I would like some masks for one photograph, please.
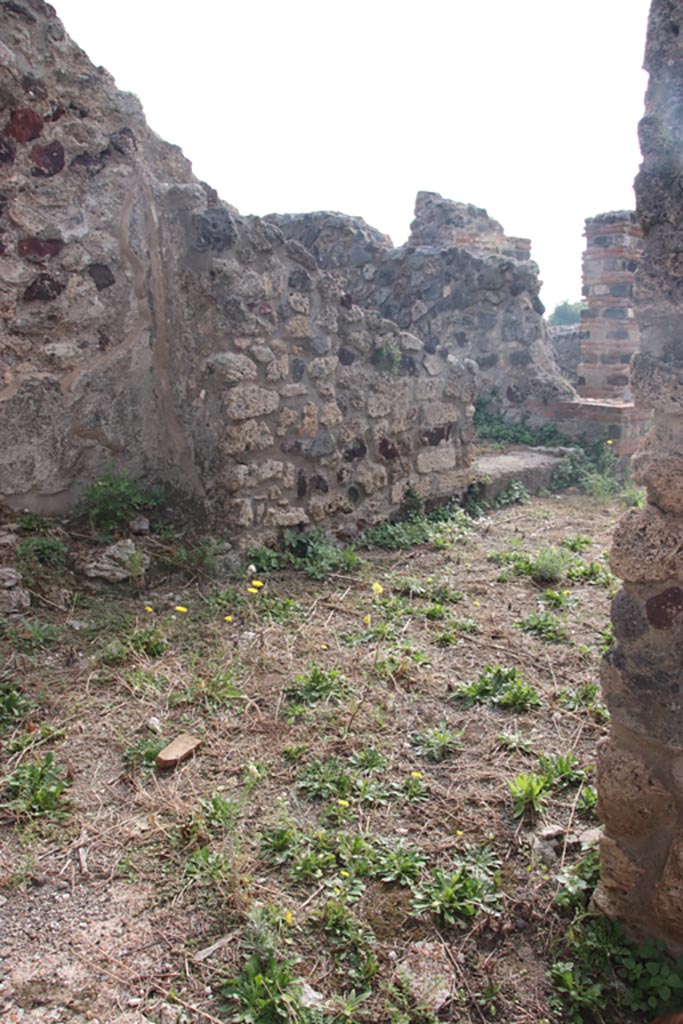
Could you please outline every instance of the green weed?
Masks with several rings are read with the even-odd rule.
[[[48,536],[31,536],[19,543],[16,548],[16,556],[19,563],[29,569],[34,568],[38,565],[48,569],[57,570],[65,567],[67,558],[67,547],[63,542],[56,538]]]
[[[115,532],[127,527],[128,523],[140,513],[151,511],[158,507],[163,499],[162,493],[150,489],[145,485],[130,478],[126,470],[118,474],[113,472],[107,474],[89,486],[84,493],[80,508],[88,517],[93,527],[107,533]]]
[[[414,734],[411,738],[411,742],[418,754],[433,763],[439,763],[448,757],[462,746],[461,739],[463,731],[455,732],[447,728],[443,721],[439,725]]]
[[[353,690],[339,671],[322,669],[314,662],[309,670],[305,673],[296,677],[293,683],[285,689],[285,695],[290,702],[299,705],[313,704],[322,701],[330,703],[338,703],[347,697]]]
[[[2,801],[18,819],[48,816],[58,819],[64,817],[67,809],[62,796],[71,784],[66,770],[57,766],[52,753],[47,753],[40,762],[27,762],[19,765],[7,778]]]
[[[470,851],[455,860],[454,870],[435,869],[431,876],[414,888],[413,910],[418,913],[432,913],[439,924],[465,926],[481,909],[491,913],[496,911],[500,902],[498,869],[500,864],[485,847],[483,851]]]
[[[545,776],[532,773],[521,773],[512,780],[508,780],[507,784],[513,801],[513,813],[515,818],[520,818],[526,813],[530,814],[532,818],[541,813],[544,806],[548,783]]]
[[[560,643],[567,642],[570,638],[570,634],[565,624],[555,615],[548,611],[540,611],[531,613],[522,620],[517,620],[514,624],[525,632],[535,636],[548,643]]]
[[[496,705],[516,711],[525,711],[540,705],[540,698],[535,688],[525,682],[517,669],[498,665],[492,666],[488,665],[480,674],[477,680],[456,685],[452,692],[452,698],[464,701],[469,708],[475,704],[485,704]]]

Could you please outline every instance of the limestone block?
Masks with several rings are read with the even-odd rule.
[[[391,413],[392,405],[391,399],[388,394],[378,393],[370,393],[367,399],[367,410],[369,416],[375,418],[383,416],[387,416]]]
[[[300,414],[294,409],[286,408],[281,410],[278,414],[276,422],[276,433],[278,437],[282,437],[290,431],[295,426],[299,426]]]
[[[300,428],[300,433],[305,437],[316,437],[319,428],[318,421],[318,407],[314,402],[309,402],[303,407]]]
[[[251,500],[242,498],[227,502],[225,506],[225,510],[226,518],[225,523],[228,528],[243,528],[251,526],[254,520],[254,513]]]
[[[280,399],[275,391],[264,388],[254,384],[247,384],[239,388],[232,389],[225,398],[224,405],[226,417],[235,420],[245,420],[255,417],[267,415],[278,409]]]
[[[651,435],[632,458],[632,469],[635,482],[647,486],[649,501],[663,511],[683,516],[683,454],[680,450],[668,448],[658,448],[656,436]]]
[[[384,466],[365,462],[359,465],[353,474],[353,479],[355,483],[361,485],[367,495],[374,493],[387,486],[387,472]]]
[[[617,746],[613,740],[603,740],[598,743],[596,768],[598,795],[598,813],[608,832],[617,835],[641,835],[662,824],[671,824],[675,819],[675,806],[672,796],[641,759]]]
[[[217,374],[223,383],[232,386],[256,379],[258,371],[256,366],[252,359],[242,353],[220,353],[211,357],[208,364],[213,371]]]
[[[425,402],[420,407],[420,422],[427,427],[436,427],[446,425],[452,422],[457,416],[457,410],[454,404],[441,401]]]
[[[308,296],[299,292],[291,292],[288,299],[289,305],[294,312],[308,316],[310,309],[310,301]]]
[[[447,362],[439,356],[430,354],[425,354],[423,358],[423,364],[427,372],[431,376],[437,376],[444,372],[447,368]]]
[[[304,509],[299,507],[279,508],[272,507],[267,510],[264,523],[268,526],[281,528],[302,525],[308,525],[309,521],[309,517]]]
[[[603,885],[606,889],[615,890],[625,893],[632,889],[638,884],[644,873],[643,869],[630,858],[613,838],[603,834],[600,838],[599,845]]]
[[[327,402],[320,407],[318,415],[320,424],[329,428],[343,423],[343,415],[341,410],[336,402]]]
[[[291,338],[310,339],[313,333],[312,326],[308,317],[304,316],[293,316],[286,323],[284,332],[286,337]]]
[[[265,373],[266,380],[271,383],[275,383],[287,379],[289,375],[289,360],[287,355],[279,355],[267,363]]]
[[[432,447],[424,449],[417,454],[416,465],[418,472],[422,474],[433,473],[453,469],[456,464],[456,453],[451,443],[445,442],[436,447]]]
[[[220,451],[227,456],[235,456],[247,451],[259,451],[266,450],[274,444],[274,437],[269,427],[265,422],[258,420],[249,420],[242,423],[233,424],[228,427],[220,443]],[[295,423],[299,418],[295,413]]]
[[[615,534],[611,552],[611,566],[614,573],[622,578],[631,582],[644,583],[683,578],[683,517],[663,514],[658,508],[648,504],[644,509],[630,509],[622,518]]]

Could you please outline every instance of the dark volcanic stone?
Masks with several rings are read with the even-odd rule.
[[[343,451],[343,457],[346,462],[350,462],[363,457],[367,454],[367,446],[362,437],[358,437]]]
[[[0,165],[5,164],[10,164],[14,162],[16,151],[16,145],[13,139],[11,139],[5,136],[0,136]]]
[[[392,461],[399,457],[400,451],[397,445],[393,441],[388,438],[382,438],[378,445],[378,450],[381,457],[388,461]]]
[[[112,286],[115,282],[115,278],[113,273],[107,265],[98,263],[92,263],[88,268],[88,272],[96,285],[98,292]]]
[[[305,370],[305,363],[303,359],[299,357],[292,357],[290,364],[290,373],[292,380],[296,383],[300,382],[303,378]]]
[[[64,148],[60,142],[55,141],[44,145],[35,145],[31,151],[31,159],[35,166],[32,169],[32,175],[39,177],[51,177],[59,173],[63,170],[65,163],[65,157]]]
[[[192,231],[191,246],[195,251],[202,252],[208,250],[221,252],[233,245],[237,238],[237,230],[233,219],[229,212],[221,207],[210,207],[202,214],[195,214],[192,218]]]
[[[311,277],[308,272],[302,267],[296,267],[289,273],[288,283],[288,287],[294,291],[305,292],[310,292],[312,285]]]
[[[25,302],[36,301],[47,301],[52,300],[59,296],[64,290],[66,286],[65,283],[47,274],[39,274],[24,291],[23,298]]]
[[[636,640],[646,632],[647,624],[639,602],[625,590],[620,590],[611,602],[611,616],[616,638],[625,641]]]
[[[349,349],[342,346],[338,352],[338,357],[341,365],[346,366],[352,365],[356,358],[355,354]]]
[[[11,115],[10,119],[5,129],[5,134],[13,138],[19,143],[24,143],[35,140],[41,134],[44,124],[42,117],[29,108],[14,110]]]
[[[21,239],[18,241],[18,252],[19,256],[34,262],[42,262],[44,259],[56,256],[61,252],[64,246],[64,242],[60,239],[42,239],[30,237]]]
[[[305,453],[308,457],[315,458],[328,456],[332,454],[336,451],[336,444],[333,435],[328,431],[321,431],[305,449]]]
[[[647,600],[645,605],[648,622],[656,629],[670,629],[683,610],[683,591],[680,587],[674,586],[667,589]]]

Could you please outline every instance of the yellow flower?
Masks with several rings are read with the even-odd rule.
[[[253,579],[251,583],[251,586],[258,589],[262,588],[265,584],[263,582],[257,579]]]
[[[247,588],[249,594],[256,594],[258,593],[258,589],[254,587]]]
[[[188,609],[184,606],[178,605],[179,606],[175,606],[175,611],[179,612],[180,613],[187,613]]]
[[[614,441],[610,439],[608,440],[607,440],[606,444],[609,446],[613,445]]]
[[[349,872],[345,870],[340,870],[340,875],[342,878],[346,878],[350,877]]]
[[[418,771],[415,771],[411,772],[411,778],[416,779],[421,779],[422,777],[422,773]]]
[[[233,616],[231,615],[228,615],[224,616],[224,621],[228,623],[232,622],[233,620]]]
[[[348,807],[349,805],[349,801],[342,799],[338,799],[337,804],[341,807]]]
[[[365,615],[367,616],[364,616],[363,620],[366,625],[370,625],[371,621],[371,616],[369,615]]]
[[[463,834],[463,830],[456,830],[456,835],[458,836],[462,836]]]
[[[322,650],[326,650],[328,649],[328,645],[323,643],[323,644],[320,645]]]
[[[291,925],[293,922],[293,918],[292,914],[290,910],[286,910],[284,920],[287,925]]]
[[[378,596],[382,594],[384,590],[383,586],[377,582],[372,583],[372,589],[375,595]]]
[[[473,604],[475,607],[479,607],[481,606],[481,602],[477,600],[473,600]]]
[[[153,612],[153,608],[151,606],[147,605],[144,610],[149,613],[151,613]]]
[[[432,578],[431,576],[427,578],[427,582],[429,583],[433,582],[433,576]]]

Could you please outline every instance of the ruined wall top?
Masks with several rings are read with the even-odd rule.
[[[487,211],[474,205],[450,200],[437,193],[421,191],[417,195],[415,207],[415,218],[411,225],[411,231],[408,246],[432,246],[443,249],[454,247],[465,248],[477,254],[496,254],[519,260],[530,260],[531,240],[506,236],[502,225],[488,215]]]

